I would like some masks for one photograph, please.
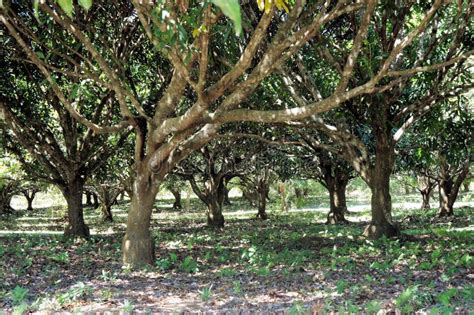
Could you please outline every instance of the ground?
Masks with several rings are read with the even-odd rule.
[[[133,313],[197,313],[211,311],[234,314],[274,313],[303,314],[336,312],[363,313],[391,312],[398,310],[404,313],[468,313],[474,311],[473,232],[473,207],[456,208],[454,219],[437,219],[434,211],[409,210],[395,203],[395,218],[401,223],[403,232],[401,238],[370,241],[361,236],[369,214],[367,206],[352,206],[347,217],[352,224],[337,226],[325,226],[326,205],[318,197],[308,200],[307,207],[284,213],[270,209],[270,219],[264,222],[254,219],[256,213],[244,202],[234,197],[232,207],[226,212],[226,228],[217,231],[206,228],[203,210],[196,199],[186,205],[195,210],[188,213],[172,212],[170,200],[158,200],[153,222],[157,258],[154,266],[144,270],[124,269],[120,263],[120,245],[125,227],[127,202],[114,207],[115,223],[100,223],[98,210],[86,209],[86,220],[92,229],[92,240],[63,240],[61,232],[65,224],[64,207],[48,207],[31,212],[19,211],[15,216],[0,218],[0,280],[0,312],[72,312],[95,313],[108,311]]]

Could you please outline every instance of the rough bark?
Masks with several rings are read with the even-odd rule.
[[[222,203],[216,198],[210,198],[208,202],[207,203],[208,208],[207,211],[207,223],[209,227],[216,228],[220,228],[224,227],[225,222],[224,217],[222,213]]]
[[[345,217],[345,213],[347,212],[346,197],[346,187],[349,179],[343,178],[339,178],[336,176],[326,183],[329,192],[330,200],[330,210],[327,216],[327,220],[326,224],[330,224],[347,223],[348,221]]]
[[[454,214],[453,209],[453,202],[451,202],[452,197],[451,196],[453,183],[451,178],[446,178],[439,181],[439,215],[440,217],[447,216],[451,216]]]
[[[124,264],[135,266],[152,265],[154,261],[154,242],[150,230],[151,216],[156,195],[158,191],[158,185],[153,185],[150,180],[150,175],[144,170],[142,174],[138,173],[133,186],[133,195],[128,216],[126,233],[122,243],[122,260]]]
[[[376,129],[374,130],[376,141],[376,153],[375,166],[371,171],[369,183],[371,190],[371,212],[372,216],[370,224],[365,228],[364,235],[370,238],[376,239],[385,236],[390,237],[399,235],[399,228],[394,223],[392,219],[392,205],[390,191],[390,176],[393,168],[394,160],[393,156],[394,152],[393,146],[390,140],[390,136],[383,131]]]
[[[67,210],[68,224],[65,229],[64,235],[68,237],[82,237],[86,238],[90,236],[89,227],[85,224],[83,214],[83,206],[82,202],[83,190],[84,183],[79,179],[75,179],[70,182],[62,190],[64,196],[67,202]]]

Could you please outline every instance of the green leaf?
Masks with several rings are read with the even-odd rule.
[[[89,10],[91,8],[92,4],[92,0],[78,0],[79,5],[83,7],[85,10]]]
[[[33,4],[34,14],[35,18],[38,19],[39,19],[39,0],[34,0]]]
[[[58,3],[61,8],[68,16],[72,16],[73,8],[73,4],[72,0],[57,0]]]
[[[238,37],[242,31],[241,16],[239,1],[237,0],[211,0],[214,4],[220,8],[225,15],[233,21],[234,27],[235,32]]]

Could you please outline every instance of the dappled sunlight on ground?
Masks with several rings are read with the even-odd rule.
[[[101,223],[99,210],[87,208],[85,218],[91,229],[91,240],[63,240],[61,235],[65,224],[64,209],[40,209],[33,212],[20,212],[15,216],[0,221],[0,277],[5,280],[0,285],[0,309],[10,313],[15,307],[12,298],[15,287],[28,290],[23,300],[31,311],[88,312],[202,312],[213,310],[223,312],[251,314],[295,311],[316,312],[362,310],[372,307],[387,310],[415,308],[421,310],[436,308],[460,312],[472,309],[472,299],[466,298],[472,291],[472,258],[469,254],[474,226],[472,208],[457,208],[455,217],[449,220],[436,218],[434,210],[428,212],[411,209],[394,208],[394,216],[402,225],[404,233],[400,239],[371,241],[360,236],[370,215],[366,206],[351,206],[347,217],[352,223],[347,225],[335,226],[324,224],[327,209],[322,206],[291,210],[284,214],[271,205],[267,221],[255,220],[255,210],[245,209],[245,202],[234,200],[231,209],[225,212],[226,225],[223,230],[208,229],[205,224],[204,207],[197,202],[191,204],[194,211],[187,213],[171,210],[161,210],[170,200],[157,202],[160,211],[153,214],[152,226],[156,244],[156,265],[138,272],[120,265],[120,247],[125,228],[127,202],[113,207],[115,223]],[[442,303],[443,294],[450,294],[446,305]],[[409,293],[407,301],[401,301],[399,297]]]

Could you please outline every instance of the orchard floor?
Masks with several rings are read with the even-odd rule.
[[[346,217],[354,223],[331,227],[324,224],[326,209],[302,209],[283,214],[277,211],[270,212],[269,221],[254,220],[255,211],[238,211],[249,206],[237,199],[225,214],[227,226],[221,231],[206,229],[203,210],[197,203],[188,205],[197,210],[180,214],[169,209],[169,200],[162,200],[156,203],[158,210],[153,219],[156,254],[155,266],[139,271],[123,268],[120,263],[120,245],[125,226],[127,203],[114,207],[115,223],[100,223],[98,210],[86,209],[86,220],[94,234],[90,240],[63,240],[61,234],[65,224],[63,207],[49,207],[28,212],[20,211],[13,216],[0,218],[0,313],[107,313],[214,313],[243,314],[266,313],[302,314],[339,312],[344,313],[414,313],[468,313],[474,311],[474,207],[456,207],[454,218],[437,219],[434,211],[411,210],[400,207],[394,209],[395,219],[401,223],[403,234],[400,238],[371,241],[360,236],[369,216],[368,208],[354,210]]]

